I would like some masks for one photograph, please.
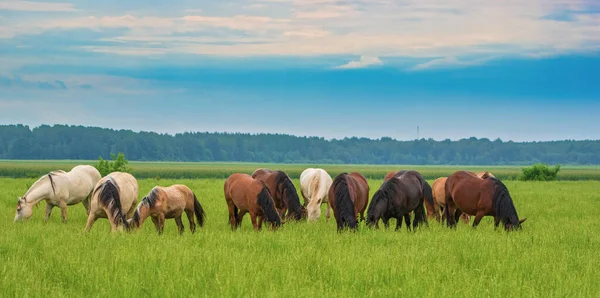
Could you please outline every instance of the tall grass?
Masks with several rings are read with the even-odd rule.
[[[323,215],[317,223],[287,223],[278,231],[254,232],[247,215],[240,230],[233,232],[228,226],[226,205],[223,196],[223,179],[160,180],[159,185],[185,183],[196,193],[207,214],[206,226],[191,235],[184,215],[185,234],[179,237],[174,220],[168,220],[163,235],[158,237],[151,220],[146,222],[141,231],[130,234],[110,234],[106,219],[98,220],[88,236],[82,233],[87,218],[82,205],[68,207],[68,224],[61,223],[60,212],[57,208],[48,223],[43,223],[44,204],[34,210],[34,216],[26,223],[13,223],[16,200],[34,179],[18,179],[0,178],[0,230],[0,290],[3,297],[107,296],[130,297],[146,296],[155,297],[175,296],[230,297],[332,296],[337,297],[423,296],[516,297],[591,297],[600,293],[600,260],[598,256],[600,222],[598,218],[600,182],[529,182],[507,181],[520,217],[528,217],[521,232],[507,233],[501,230],[494,230],[491,218],[486,217],[475,231],[461,222],[454,231],[434,222],[416,232],[385,230],[369,230],[361,223],[358,233],[337,233],[333,217],[327,223]],[[140,179],[140,199],[158,182],[153,179]],[[371,196],[381,184],[381,180],[370,179]]]

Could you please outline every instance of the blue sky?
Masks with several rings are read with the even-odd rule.
[[[600,139],[600,121],[596,120],[600,111],[600,2],[577,0],[504,1],[454,0],[450,1],[334,0],[132,1],[83,1],[65,2],[0,0],[0,123],[47,124],[77,124],[172,133],[190,131],[266,132],[339,138],[347,136],[388,137],[404,140],[416,138],[416,126],[420,126],[420,136],[440,140],[474,137],[520,141],[570,139]]]

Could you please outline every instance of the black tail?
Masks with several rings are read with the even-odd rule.
[[[300,220],[302,217],[302,209],[297,191],[294,185],[289,177],[282,171],[278,171],[277,182],[278,187],[282,187],[280,192],[288,208],[288,214],[292,216],[296,220]]]
[[[122,224],[126,230],[129,230],[129,225],[124,214],[123,215],[120,199],[119,188],[115,181],[113,181],[111,177],[108,177],[105,182],[96,189],[96,191],[100,188],[99,198],[99,202],[102,207],[108,208],[110,212],[115,220],[116,225]]]
[[[338,226],[338,230],[342,230],[346,226],[354,230],[357,228],[357,224],[356,215],[354,211],[354,204],[352,200],[350,195],[350,191],[347,180],[348,173],[342,173],[336,177],[332,183],[331,187],[333,188],[335,196],[335,208],[334,212],[336,216],[340,220],[337,224]]]
[[[202,227],[204,223],[206,215],[204,210],[197,198],[195,194],[193,194],[194,198],[194,211],[196,218],[198,222],[198,225]]]
[[[269,191],[267,187],[264,185],[257,197],[257,200],[262,210],[265,217],[266,221],[273,223],[277,226],[281,226],[281,220]]]
[[[423,189],[424,197],[428,204],[429,204],[432,206],[434,205],[433,194],[432,188],[427,181],[423,180]]]

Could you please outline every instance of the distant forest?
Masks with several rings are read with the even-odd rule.
[[[584,141],[518,142],[472,138],[455,141],[424,139],[409,141],[399,141],[385,137],[380,139],[356,138],[346,138],[339,140],[328,140],[316,137],[302,137],[280,134],[202,133],[161,134],[150,132],[135,132],[128,130],[117,130],[92,127],[57,125],[52,126],[44,125],[32,129],[23,125],[0,125],[0,159],[69,159],[94,160],[101,156],[106,159],[113,153],[124,152],[128,160],[143,161],[228,161],[276,163],[389,164],[422,165],[520,165],[541,162],[552,164],[589,165],[600,165],[600,140]]]

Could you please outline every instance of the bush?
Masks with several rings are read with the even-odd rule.
[[[98,165],[97,163],[96,167],[103,177],[107,175],[112,172],[118,171],[121,172],[131,172],[131,168],[127,167],[128,161],[125,157],[124,153],[119,152],[118,155],[111,154],[111,159],[114,161],[105,160],[101,157],[99,157]]]
[[[557,165],[552,168],[545,164],[538,163],[528,168],[522,168],[522,173],[519,177],[519,180],[524,181],[552,181],[556,180],[558,173],[560,169],[560,165]]]

